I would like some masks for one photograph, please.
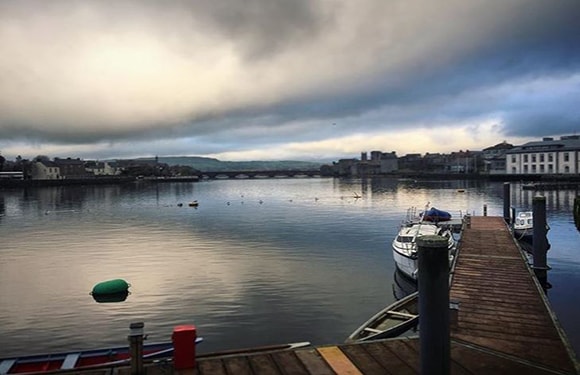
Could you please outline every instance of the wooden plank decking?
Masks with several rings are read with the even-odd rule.
[[[450,292],[450,299],[460,302],[457,322],[451,325],[451,374],[578,374],[578,363],[573,352],[538,283],[502,219],[498,217],[472,217],[470,227],[464,229]],[[178,372],[182,374],[209,375],[270,375],[395,374],[418,374],[420,370],[419,337],[382,340],[372,342],[303,348],[297,349],[200,356],[195,369]],[[162,374],[175,373],[169,361],[146,365],[146,374]],[[131,374],[127,367],[81,373],[98,375],[111,374]]]
[[[558,323],[550,309],[545,295],[519,250],[502,218],[498,217],[472,217],[471,227],[464,230],[450,293],[450,299],[460,301],[460,307],[457,324],[451,327],[451,335],[453,339],[479,346],[548,368],[569,373],[575,371],[574,355]]]

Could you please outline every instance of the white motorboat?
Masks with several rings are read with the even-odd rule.
[[[393,255],[397,268],[405,275],[414,280],[418,279],[418,251],[416,242],[417,238],[427,235],[439,235],[445,237],[448,241],[448,246],[450,257],[450,263],[453,258],[456,243],[452,232],[449,228],[440,226],[436,224],[421,221],[419,222],[412,222],[403,224],[400,229],[397,235],[392,242]]]
[[[518,240],[531,240],[533,237],[533,211],[522,211],[517,213],[513,223],[513,233],[514,237]]]

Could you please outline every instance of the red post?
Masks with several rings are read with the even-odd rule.
[[[181,325],[174,328],[172,336],[172,340],[174,348],[174,358],[173,356],[174,368],[177,370],[195,368],[195,343],[197,335],[195,325]]]

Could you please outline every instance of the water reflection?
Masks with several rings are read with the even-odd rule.
[[[416,282],[410,279],[403,274],[397,269],[396,269],[394,273],[393,280],[394,280],[393,285],[393,293],[396,300],[399,300],[417,291],[418,287]]]
[[[108,294],[98,294],[96,295],[92,294],[92,296],[95,302],[100,303],[113,303],[124,302],[127,298],[130,293],[129,291],[125,291],[121,292]]]
[[[3,195],[0,195],[0,223],[5,214],[6,210],[5,205],[5,200]]]
[[[127,324],[138,319],[146,322],[152,340],[167,341],[175,324],[196,324],[206,340],[200,350],[211,351],[306,340],[320,345],[340,342],[360,324],[386,305],[417,290],[416,285],[395,270],[390,244],[409,206],[422,207],[428,202],[454,213],[458,211],[480,213],[486,203],[489,215],[502,215],[502,184],[477,181],[401,181],[381,177],[377,179],[317,179],[229,180],[193,183],[141,184],[89,187],[66,187],[0,191],[0,302],[0,331],[0,346],[5,353],[40,352],[116,345],[125,341]],[[569,303],[575,299],[565,293],[580,286],[578,245],[580,238],[570,218],[572,194],[558,193],[548,201],[552,270],[549,277],[555,286],[550,293],[560,319],[580,343],[577,308]],[[122,277],[132,282],[131,296],[118,303],[96,303],[86,293],[99,280]],[[534,192],[522,192],[513,187],[513,201],[520,207]],[[188,202],[198,199],[200,203],[197,211],[186,207]],[[34,338],[30,337],[29,326],[36,327]]]

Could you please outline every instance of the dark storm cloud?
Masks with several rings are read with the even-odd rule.
[[[324,24],[329,21],[318,7],[319,3],[309,0],[278,0],[214,1],[198,1],[182,2],[181,5],[190,12],[193,18],[200,18],[208,28],[228,39],[241,41],[241,48],[244,56],[248,59],[263,58],[295,45],[297,45],[306,38],[313,38],[319,32],[325,28]]]

